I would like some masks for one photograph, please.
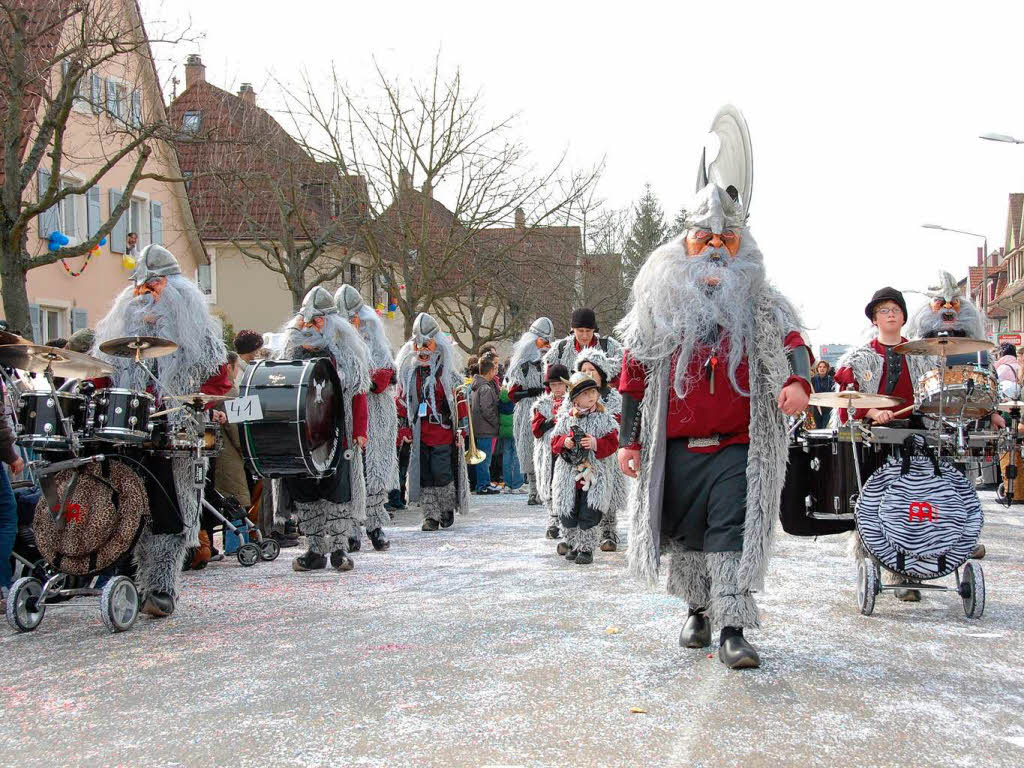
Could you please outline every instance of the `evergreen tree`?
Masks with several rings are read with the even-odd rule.
[[[637,273],[649,254],[666,240],[666,226],[662,208],[650,184],[646,184],[643,195],[634,207],[633,220],[622,256],[622,275],[624,284],[627,289],[631,287]]]
[[[686,208],[681,208],[666,231],[666,240],[676,237],[685,231],[684,219],[686,214]]]

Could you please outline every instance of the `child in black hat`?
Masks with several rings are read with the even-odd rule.
[[[551,442],[553,451],[561,460],[556,459],[551,488],[552,506],[565,533],[565,542],[559,545],[559,552],[569,560],[582,565],[593,563],[593,553],[597,546],[602,515],[611,509],[616,500],[616,474],[618,470],[615,456],[618,442],[618,422],[601,404],[599,383],[586,374],[577,372],[570,380],[569,391],[570,405],[561,407]]]

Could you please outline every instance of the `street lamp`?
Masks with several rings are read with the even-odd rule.
[[[985,331],[988,333],[988,329],[989,319],[987,313],[987,295],[988,291],[987,276],[988,248],[987,250],[987,236],[982,234],[947,227],[935,224],[922,224],[923,228],[955,233],[966,235],[983,239],[982,278],[982,305],[981,309]],[[1024,143],[1016,140],[1011,137],[1005,137],[1006,140],[1016,143]],[[997,136],[996,134],[986,134],[981,137],[986,138]],[[992,139],[1002,141],[1003,139]]]
[[[980,135],[979,138],[987,140],[1005,143],[1020,144],[1024,143],[1024,140],[1015,138],[1015,137],[1008,135],[989,132]]]

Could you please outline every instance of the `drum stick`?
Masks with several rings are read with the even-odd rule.
[[[915,406],[912,404],[901,409],[892,413],[894,418],[900,416],[913,410]]]
[[[156,412],[150,415],[150,418],[154,418],[166,415],[183,409],[187,406],[178,406],[178,407]]]

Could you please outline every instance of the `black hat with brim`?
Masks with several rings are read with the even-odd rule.
[[[865,313],[869,320],[874,321],[874,309],[876,305],[885,301],[892,301],[898,304],[903,313],[904,320],[908,318],[908,313],[906,303],[903,294],[893,287],[884,287],[875,292],[871,300],[865,308]]]
[[[570,399],[573,400],[580,395],[585,392],[592,389],[597,390],[599,389],[599,384],[593,379],[586,375],[585,377],[573,384],[570,391]]]
[[[569,379],[569,372],[566,366],[559,364],[553,364],[548,367],[545,379],[545,385],[555,381],[563,381],[567,383]]]

